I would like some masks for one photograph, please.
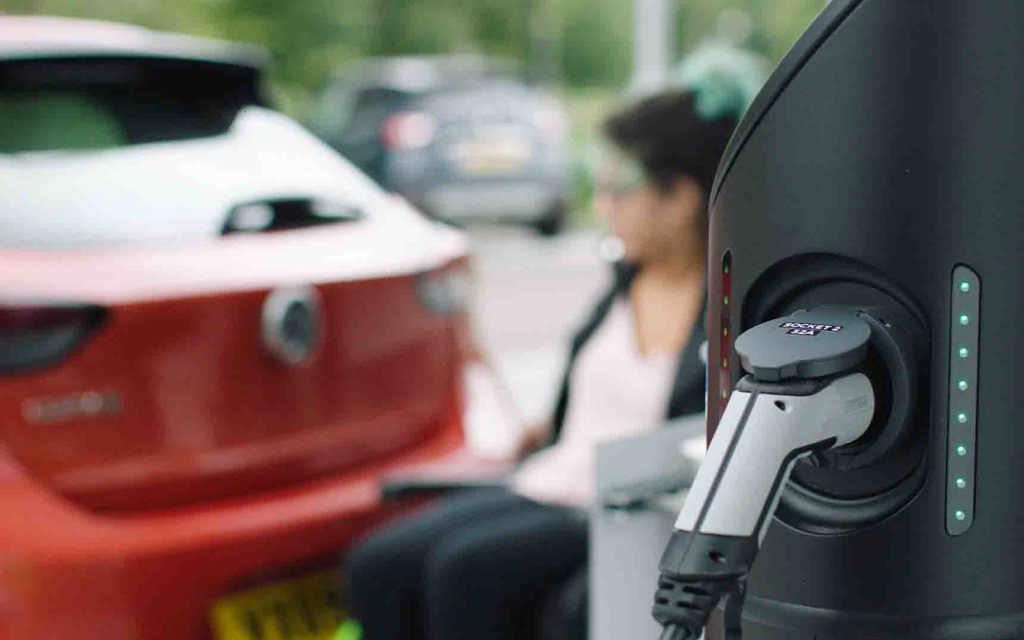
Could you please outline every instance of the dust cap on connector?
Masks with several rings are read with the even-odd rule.
[[[736,340],[735,347],[744,370],[760,381],[775,382],[797,378],[821,378],[845,372],[859,365],[865,359],[871,335],[871,327],[856,311],[823,307],[798,311],[790,315],[763,323],[745,332]]]

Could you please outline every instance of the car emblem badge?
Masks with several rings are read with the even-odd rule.
[[[322,335],[323,314],[321,296],[313,286],[300,286],[277,289],[270,293],[264,303],[262,313],[262,336],[264,344],[271,353],[286,364],[295,365],[307,362],[314,354],[319,346]]]

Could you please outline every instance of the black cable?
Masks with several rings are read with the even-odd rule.
[[[725,640],[742,640],[743,635],[742,626],[742,611],[745,603],[746,591],[746,580],[741,580],[738,584],[736,589],[733,593],[729,595],[725,601],[723,618],[724,628]]]
[[[721,579],[712,579],[696,575],[683,576],[663,573],[659,581],[653,612],[654,617],[665,629],[659,640],[698,640],[712,612],[721,601],[736,591],[740,577]]]
[[[742,611],[745,598],[746,584],[752,562],[758,548],[756,538],[730,538],[675,530],[660,563],[661,574],[654,599],[653,616],[664,628],[659,640],[698,640],[714,610],[724,603],[723,629],[726,640],[742,640]]]

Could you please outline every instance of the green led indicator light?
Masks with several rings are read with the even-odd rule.
[[[964,413],[959,413],[957,416],[957,421],[962,424],[966,424],[968,420],[968,416]]]
[[[964,489],[965,488],[967,484],[965,479],[961,477],[957,477],[955,481],[956,486],[960,489]]]
[[[958,354],[960,358],[965,359],[969,356],[969,350],[965,347],[961,347],[958,352]]]
[[[729,304],[729,297],[727,296],[726,295],[723,299],[724,304],[727,305]]]
[[[961,315],[959,319],[959,321],[960,325],[965,326],[969,325],[970,321],[970,320],[969,316],[965,315]]]
[[[957,384],[957,388],[961,391],[967,391],[969,387],[968,381],[964,380],[960,380]]]
[[[723,328],[723,336],[728,336],[729,334],[729,330],[726,326],[726,328]]]
[[[727,264],[723,266],[723,271],[725,274],[729,274],[730,272],[730,268],[728,264]]]
[[[959,290],[964,293],[966,293],[970,291],[971,290],[971,286],[969,282],[964,281],[959,284]]]
[[[966,513],[962,510],[957,510],[954,514],[955,518],[959,521],[963,521],[966,520]]]
[[[956,451],[957,455],[962,457],[966,456],[968,452],[967,448],[963,444],[959,444],[958,446],[957,444]]]

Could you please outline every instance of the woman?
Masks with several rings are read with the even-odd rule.
[[[348,576],[352,613],[362,624],[365,640],[507,640],[533,636],[538,605],[586,564],[587,528],[583,510],[592,500],[594,445],[602,440],[638,434],[670,418],[704,410],[704,366],[697,353],[705,339],[703,321],[707,223],[706,202],[719,158],[743,108],[708,108],[708,95],[721,103],[721,82],[710,90],[694,88],[655,95],[615,114],[605,122],[604,133],[613,150],[605,156],[598,175],[595,205],[621,243],[622,259],[616,266],[614,283],[572,342],[569,362],[553,420],[547,427],[531,431],[529,440],[549,445],[524,461],[506,489],[469,492],[444,500],[425,512],[377,532],[350,554]]]

